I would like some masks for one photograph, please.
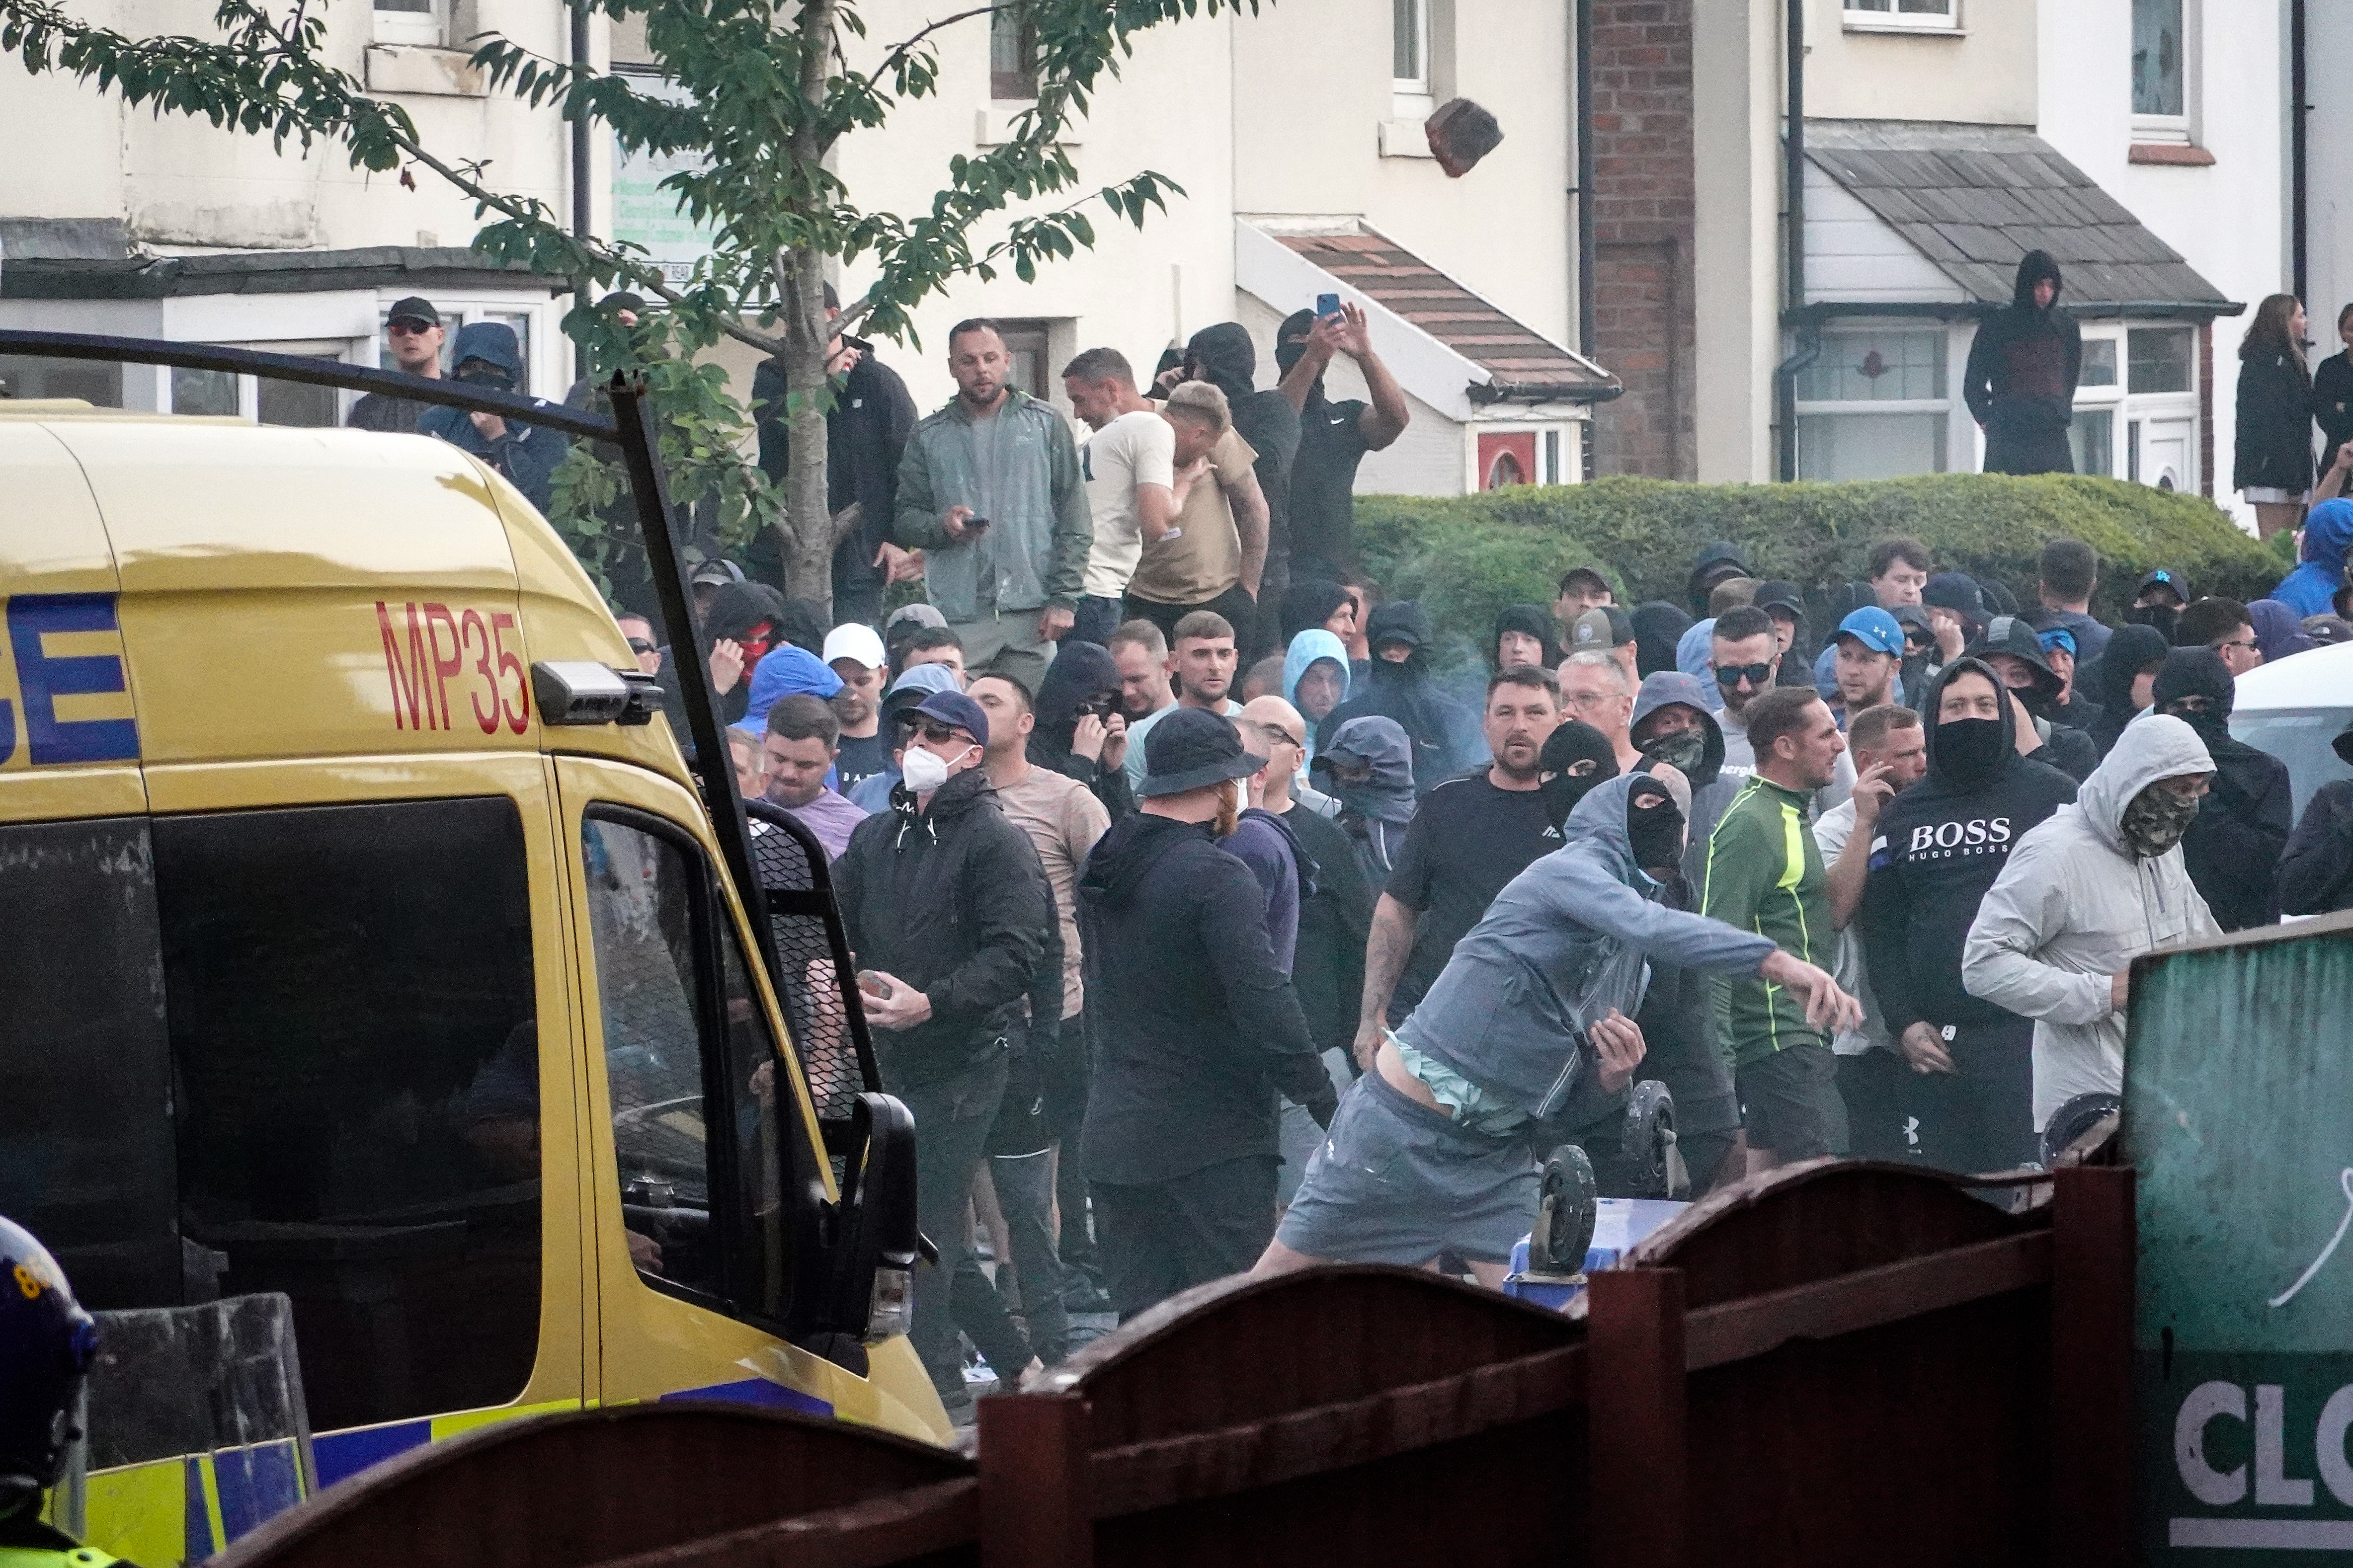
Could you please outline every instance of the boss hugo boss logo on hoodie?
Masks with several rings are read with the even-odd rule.
[[[2014,837],[2010,817],[2005,816],[1947,820],[1914,825],[1902,853],[1907,858],[1958,859],[1985,856],[2004,857]]]

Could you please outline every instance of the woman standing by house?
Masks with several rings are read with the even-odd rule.
[[[2299,523],[2313,481],[2312,430],[2314,412],[2313,379],[2302,349],[2307,317],[2302,304],[2291,294],[2274,294],[2262,302],[2239,351],[2242,362],[2236,397],[2236,454],[2233,483],[2256,511],[2260,537],[2266,540]]]

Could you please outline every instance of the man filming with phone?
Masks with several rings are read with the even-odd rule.
[[[896,502],[896,536],[902,545],[924,549],[926,595],[960,638],[968,672],[1010,674],[1034,690],[1042,679],[1056,642],[1072,628],[1093,531],[1082,469],[1069,425],[1052,406],[1011,386],[1012,359],[998,325],[983,318],[958,322],[949,332],[949,369],[959,388],[955,400],[917,425],[901,461]]]
[[[1392,446],[1411,419],[1402,388],[1371,345],[1368,323],[1363,310],[1326,294],[1313,311],[1301,310],[1285,319],[1277,331],[1275,358],[1282,375],[1280,390],[1301,413],[1301,433],[1290,485],[1291,576],[1295,580],[1314,577],[1336,579],[1356,564],[1353,523],[1353,496],[1358,465],[1365,454]],[[1371,400],[1330,401],[1324,394],[1324,374],[1335,353],[1347,356],[1361,374]]]

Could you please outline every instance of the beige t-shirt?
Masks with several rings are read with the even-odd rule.
[[[1177,520],[1178,536],[1145,544],[1127,593],[1165,605],[1203,605],[1233,588],[1240,581],[1241,552],[1238,531],[1225,490],[1250,477],[1257,453],[1230,427],[1211,451],[1212,472],[1191,485]]]
[[[1174,430],[1156,410],[1124,413],[1094,433],[1079,452],[1092,521],[1093,539],[1084,572],[1083,591],[1088,595],[1116,599],[1123,595],[1137,565],[1142,544],[1135,491],[1145,482],[1173,489]]]
[[[1075,882],[1092,848],[1110,826],[1107,811],[1088,788],[1061,773],[1032,764],[1019,784],[996,790],[1001,811],[1030,835],[1053,891],[1064,952],[1064,1018],[1077,1015],[1083,1004],[1081,940],[1075,916]]]

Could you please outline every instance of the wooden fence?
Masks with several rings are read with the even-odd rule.
[[[975,1460],[797,1416],[663,1406],[520,1422],[441,1445],[324,1494],[233,1548],[223,1568],[413,1565],[463,1557],[549,1568],[614,1563],[677,1568],[976,1563],[988,1568],[1178,1564],[1618,1564],[2015,1563],[2128,1562],[2133,1176],[2126,1169],[2063,1170],[2015,1217],[1934,1176],[1898,1167],[1822,1160],[1714,1195],[1653,1237],[1562,1315],[1415,1270],[1353,1267],[1201,1287],[1099,1340],[1028,1392],[982,1400]]]

